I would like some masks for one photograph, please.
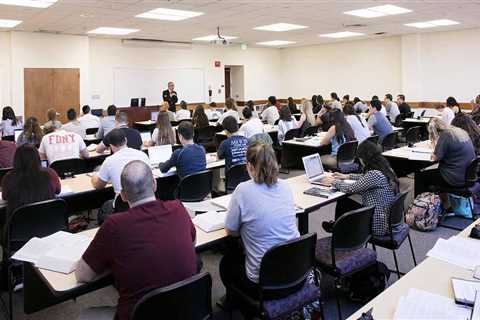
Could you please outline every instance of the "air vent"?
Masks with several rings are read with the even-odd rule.
[[[122,45],[129,47],[142,47],[146,48],[159,47],[165,47],[180,48],[191,49],[193,44],[189,42],[175,41],[171,41],[151,39],[141,39],[133,38],[131,39],[122,39]]]
[[[373,34],[379,36],[387,34],[387,32],[377,32]]]
[[[343,27],[348,28],[358,28],[367,27],[367,25],[365,24],[343,24]]]

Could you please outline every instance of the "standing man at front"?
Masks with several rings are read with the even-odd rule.
[[[167,102],[168,102],[170,111],[175,113],[176,111],[176,106],[175,106],[178,101],[178,99],[176,91],[174,91],[175,86],[173,82],[169,82],[168,85],[168,89],[164,91],[163,92],[163,100]]]

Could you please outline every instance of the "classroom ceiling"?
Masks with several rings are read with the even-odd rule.
[[[480,1],[447,0],[431,1],[411,0],[397,1],[289,0],[165,0],[59,0],[54,5],[44,9],[5,5],[0,5],[0,19],[8,19],[23,20],[12,30],[31,31],[40,31],[67,34],[85,35],[88,31],[100,27],[111,27],[141,29],[140,31],[126,36],[115,36],[115,38],[139,38],[191,42],[193,38],[215,34],[217,25],[221,27],[221,34],[229,36],[236,36],[235,43],[244,43],[253,46],[258,42],[274,40],[284,40],[297,42],[292,46],[301,46],[357,39],[380,37],[374,33],[385,32],[384,36],[480,27]],[[135,15],[160,7],[167,8],[203,12],[204,15],[181,21],[166,21],[136,18]],[[342,14],[346,11],[366,8],[386,4],[390,4],[413,10],[409,13],[368,19]],[[461,23],[457,25],[427,29],[416,29],[403,24],[448,18]],[[304,29],[285,32],[274,32],[254,30],[255,27],[282,22],[309,26]],[[365,36],[348,39],[332,39],[320,37],[317,35],[342,31],[363,32]],[[361,23],[363,26],[347,26]]]

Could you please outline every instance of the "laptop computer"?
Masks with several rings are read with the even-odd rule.
[[[140,133],[143,144],[144,143],[148,141],[151,141],[151,133],[149,132],[142,132]]]
[[[14,134],[16,144],[18,142],[18,138],[23,131],[22,129],[15,129]]]
[[[311,184],[319,185],[328,186],[328,185],[322,182],[327,175],[324,170],[319,153],[307,156],[302,158],[307,178]]]
[[[159,145],[161,146],[156,146],[148,148],[148,153],[150,161],[150,165],[154,168],[158,167],[160,163],[163,163],[170,159],[171,156],[173,152],[172,145]]]
[[[157,119],[159,112],[151,112],[151,119],[149,120],[156,122],[157,120]]]

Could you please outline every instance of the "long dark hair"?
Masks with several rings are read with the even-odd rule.
[[[356,117],[362,126],[362,127],[366,127],[365,126],[362,121],[362,120],[359,115],[355,113],[354,107],[352,103],[353,102],[347,102],[343,108],[343,111],[345,115],[352,115]]]
[[[14,110],[9,106],[7,106],[3,108],[2,120],[4,120],[4,121],[8,119],[12,120],[12,125],[15,126],[17,125],[17,119]]]
[[[381,172],[387,179],[392,189],[395,193],[399,193],[399,182],[397,177],[386,158],[382,155],[382,151],[378,145],[367,140],[364,140],[359,146],[357,150],[357,157],[361,159],[363,163],[364,167],[364,172],[372,170],[377,170]]]
[[[332,118],[333,125],[335,126],[335,136],[337,140],[338,144],[343,142],[343,138],[345,138],[346,142],[350,141],[355,140],[355,136],[353,130],[350,125],[346,120],[344,115],[342,111],[341,111],[337,109],[333,111],[331,116]]]
[[[288,106],[283,106],[280,110],[279,117],[280,115],[280,120],[289,122],[293,120],[292,117],[290,110]]]
[[[36,145],[39,145],[41,141],[43,136],[43,132],[38,122],[37,118],[33,117],[29,117],[26,121],[24,126],[23,135],[26,141],[30,141],[34,140]]]
[[[156,145],[174,144],[175,142],[175,136],[169,119],[168,112],[164,111],[162,111],[158,113],[157,118],[156,128],[158,129],[157,141],[154,141]]]
[[[8,190],[7,198],[8,204],[8,210],[10,213],[17,208],[24,205],[36,202],[50,199],[54,197],[54,191],[50,186],[50,176],[48,172],[42,168],[39,154],[35,146],[27,144],[17,147],[15,154],[13,164],[13,169],[3,180],[3,188]]]
[[[202,105],[197,105],[197,106],[193,115],[192,122],[195,128],[202,128],[210,126],[208,118]]]
[[[460,112],[455,117],[452,121],[451,125],[462,129],[466,131],[470,137],[475,148],[477,154],[480,154],[480,129],[473,119],[468,116],[467,114]]]

